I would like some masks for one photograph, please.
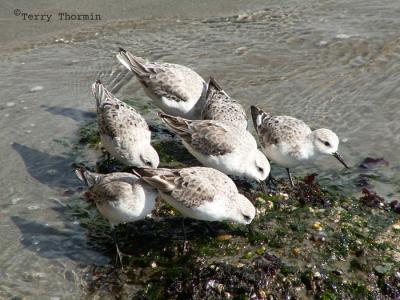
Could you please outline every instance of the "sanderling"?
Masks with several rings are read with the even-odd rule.
[[[204,104],[204,97],[207,85],[200,75],[189,68],[181,65],[168,63],[147,62],[142,58],[133,55],[129,52],[121,48],[118,55],[117,53],[117,58],[123,65],[134,73],[142,85],[146,93],[162,111],[175,116],[179,116],[191,119],[199,119],[201,114],[201,108]]]
[[[226,94],[226,93],[217,83],[213,77],[210,77],[206,94],[206,101],[202,110],[201,118],[205,120],[217,120],[227,122],[236,127],[243,129],[247,129],[247,117],[245,111],[241,105],[232,98]]]
[[[203,167],[190,167],[179,169],[169,169],[135,168],[135,171],[139,173],[146,182],[158,190],[162,198],[175,208],[182,213],[183,216],[206,221],[230,221],[241,224],[250,224],[255,216],[255,208],[251,202],[244,196],[239,193],[235,184],[228,176],[215,169]]]
[[[83,168],[78,168],[75,171],[78,178],[87,185],[98,210],[109,222],[112,228],[112,235],[117,251],[121,265],[122,266],[121,252],[118,247],[117,239],[115,230],[115,226],[122,223],[131,222],[144,219],[154,208],[157,195],[157,191],[134,174],[118,172],[107,174],[102,174],[91,172]]]
[[[249,225],[254,218],[256,213],[255,208],[251,202],[244,196],[239,193],[235,184],[229,177],[217,170],[211,168],[199,167],[191,167],[179,169],[167,169],[135,168],[134,172],[138,173],[145,181],[158,190],[162,198],[182,214],[182,226],[184,238],[183,251],[186,252],[187,248],[187,242],[184,223],[185,217],[207,221],[229,221],[241,224]],[[251,226],[249,230],[251,233]]]
[[[159,157],[156,151],[151,144],[151,133],[145,120],[136,110],[125,103],[119,100],[102,85],[100,81],[98,81],[92,85],[92,92],[96,99],[97,112],[100,135],[102,144],[107,151],[119,161],[129,166],[134,166],[143,167],[141,166],[157,167],[159,163]]]
[[[179,135],[184,145],[192,155],[196,157],[204,166],[216,169],[228,175],[232,175],[245,177],[259,181],[265,180],[269,174],[270,170],[270,166],[267,158],[257,147],[256,139],[246,130],[239,130],[235,127],[221,121],[209,120],[189,120],[178,117],[174,117],[160,112],[159,115],[172,131]]]
[[[347,169],[348,167],[338,152],[339,139],[335,133],[328,129],[323,128],[312,131],[309,126],[302,121],[293,117],[287,116],[274,116],[261,110],[255,106],[251,106],[252,119],[262,147],[268,158],[280,165],[286,168],[291,185],[294,186],[289,169],[298,165],[310,163],[322,155],[329,154],[337,158]]]

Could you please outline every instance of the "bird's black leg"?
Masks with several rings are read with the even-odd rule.
[[[269,191],[268,186],[269,179],[267,179],[265,180],[260,182],[260,187],[262,192],[266,195],[267,195]]]
[[[266,180],[266,184],[265,188],[267,188],[271,190],[272,189],[276,189],[278,184],[277,180],[272,176],[272,174],[271,172]]]
[[[112,231],[112,236],[114,243],[116,247],[117,255],[122,269],[123,269],[122,258],[122,254],[119,249],[118,244],[117,236],[116,231],[114,225],[111,225]],[[116,258],[116,263],[117,261],[117,256]]]
[[[110,169],[111,161],[111,156],[109,152],[107,150],[106,155],[107,168],[108,170]]]
[[[250,238],[254,238],[256,234],[256,233],[252,224],[248,224],[247,226],[246,224]]]
[[[218,230],[216,230],[211,226],[210,222],[204,222],[205,226],[206,226],[209,233],[213,235],[216,235],[218,232]]]
[[[290,183],[292,188],[294,188],[294,182],[293,182],[291,174],[289,168],[286,168],[286,169]]]
[[[185,217],[182,217],[182,227],[184,239],[183,248],[183,253],[186,254],[189,250],[189,242],[187,240],[185,225]]]

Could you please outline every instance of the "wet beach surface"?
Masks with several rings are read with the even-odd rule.
[[[29,31],[25,31],[24,42],[15,43],[3,32],[0,84],[3,95],[0,105],[1,164],[0,225],[0,298],[31,299],[44,298],[67,299],[98,295],[106,297],[136,295],[157,297],[156,278],[162,278],[160,287],[167,286],[171,295],[185,289],[188,280],[180,266],[185,265],[195,274],[197,280],[192,286],[209,287],[209,294],[196,290],[198,297],[225,297],[235,289],[226,285],[227,277],[236,277],[234,286],[245,285],[235,293],[263,295],[256,287],[267,286],[278,298],[286,293],[304,298],[307,293],[323,295],[329,282],[354,282],[362,280],[369,289],[384,294],[378,283],[380,278],[395,287],[399,262],[398,214],[392,201],[400,199],[399,170],[400,123],[397,116],[400,109],[400,49],[399,18],[400,4],[396,1],[373,2],[341,1],[290,1],[283,5],[276,3],[242,5],[238,0],[235,5],[204,8],[183,7],[172,18],[159,6],[157,18],[149,16],[150,7],[142,7],[143,16],[137,10],[131,18],[128,11],[135,11],[134,3],[118,18],[117,8],[107,21],[92,26],[57,28],[27,42]],[[127,263],[132,269],[128,274],[112,269],[114,254],[107,224],[84,199],[82,186],[73,173],[73,163],[82,162],[93,168],[102,155],[96,141],[94,105],[89,86],[94,80],[101,79],[121,97],[142,112],[154,130],[155,143],[166,166],[177,166],[196,163],[163,128],[157,119],[155,109],[138,84],[118,63],[115,56],[118,47],[127,48],[137,55],[150,59],[183,64],[191,67],[204,77],[214,76],[231,96],[239,100],[248,110],[251,103],[278,114],[289,114],[303,119],[315,128],[326,127],[335,131],[341,139],[340,152],[353,168],[347,171],[333,159],[325,158],[312,167],[294,169],[299,181],[308,173],[318,172],[316,179],[325,191],[319,194],[318,186],[311,186],[311,197],[290,193],[282,182],[282,195],[267,197],[257,194],[256,186],[241,182],[241,189],[250,195],[260,211],[255,224],[257,235],[251,240],[243,227],[212,223],[213,233],[201,222],[188,222],[192,253],[181,255],[181,224],[168,207],[161,206],[156,214],[166,219],[158,222],[148,220],[121,228],[119,234],[123,236],[124,250],[134,255]],[[361,198],[364,186],[385,198]],[[274,176],[284,178],[284,171],[273,167]],[[363,162],[366,157],[385,158],[381,160]],[[333,280],[330,271],[344,274]],[[347,250],[335,246],[347,243]],[[280,285],[286,275],[287,286]],[[360,248],[367,248],[366,253],[359,253]]]

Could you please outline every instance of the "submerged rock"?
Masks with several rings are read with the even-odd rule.
[[[376,166],[383,165],[383,166],[387,166],[390,164],[383,158],[377,158],[367,157],[360,163],[359,168],[364,169],[370,169]]]

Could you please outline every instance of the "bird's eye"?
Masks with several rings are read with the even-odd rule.
[[[142,156],[144,155],[140,155],[140,159],[143,164],[147,167],[151,167],[153,166],[152,161],[151,162],[148,158],[144,157]]]
[[[264,169],[260,167],[257,167],[257,170],[261,173],[263,173]]]
[[[244,219],[246,222],[250,222],[251,218],[250,216],[243,214],[242,214]]]
[[[321,139],[318,140],[326,146],[329,147],[331,147],[331,144],[327,141],[325,141]]]

